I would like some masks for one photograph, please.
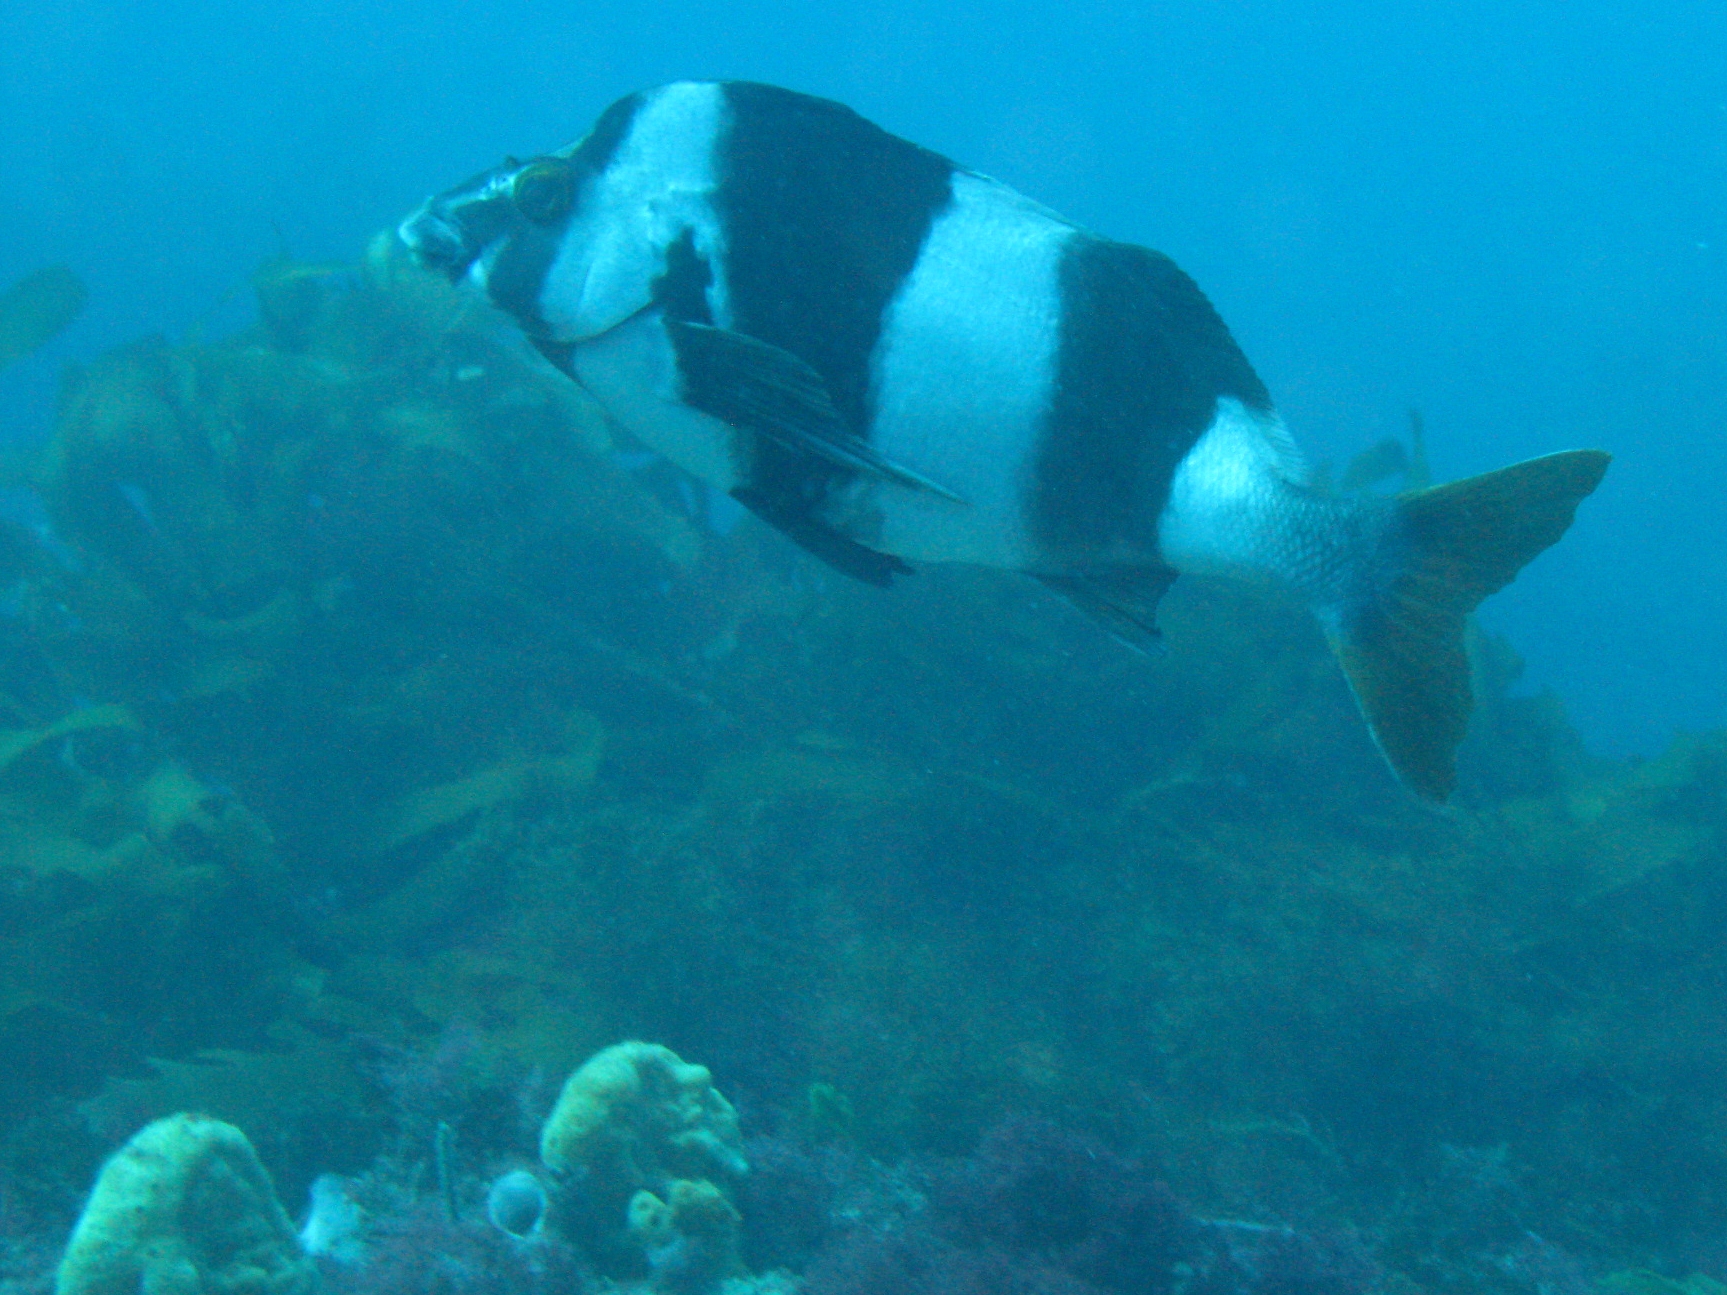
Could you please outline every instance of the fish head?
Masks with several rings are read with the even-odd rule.
[[[467,280],[484,291],[489,268],[513,241],[539,241],[562,225],[574,205],[578,186],[575,166],[569,158],[548,154],[521,162],[513,158],[423,202],[398,228],[398,236],[417,261],[459,283]]]

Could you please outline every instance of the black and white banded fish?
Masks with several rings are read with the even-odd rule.
[[[917,563],[966,562],[1030,573],[1139,646],[1155,639],[1155,606],[1179,571],[1273,578],[1301,593],[1323,622],[1379,747],[1408,786],[1432,801],[1448,796],[1471,703],[1464,616],[1563,533],[1609,463],[1601,451],[1568,451],[1393,499],[1335,497],[1313,476],[1247,360],[1199,288],[1165,255],[1090,233],[999,183],[886,132],[838,104],[755,83],[677,83],[627,97],[606,110],[586,138],[551,155],[507,162],[425,202],[398,230],[415,258],[482,293],[516,319],[529,341],[645,444],[734,498],[827,564],[882,586]]]

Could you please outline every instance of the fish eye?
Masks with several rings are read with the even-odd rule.
[[[518,210],[530,221],[537,224],[549,224],[561,219],[569,210],[574,200],[575,184],[572,168],[565,160],[557,158],[543,158],[530,163],[515,175],[511,188],[512,198]]]

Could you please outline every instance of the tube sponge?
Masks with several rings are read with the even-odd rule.
[[[628,1195],[639,1189],[661,1191],[672,1180],[744,1175],[748,1168],[735,1109],[712,1085],[709,1070],[684,1061],[663,1045],[628,1040],[600,1051],[570,1076],[542,1130],[541,1159],[549,1168],[564,1174],[584,1172],[595,1185]]]
[[[308,1295],[315,1285],[315,1268],[300,1248],[268,1175],[245,1136],[235,1127],[205,1116],[178,1114],[147,1125],[104,1164],[56,1274],[56,1295]]]

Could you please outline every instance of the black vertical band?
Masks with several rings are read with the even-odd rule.
[[[870,434],[870,363],[889,303],[913,268],[934,216],[950,200],[951,164],[939,156],[888,133],[839,104],[751,82],[725,84],[731,126],[719,145],[716,209],[725,235],[727,289],[735,330],[788,351],[818,372],[849,431],[863,440]],[[845,467],[756,437],[748,488],[764,510],[818,521],[830,492],[851,474]]]
[[[732,127],[720,145],[717,209],[727,240],[728,289],[735,329],[793,353],[824,377],[834,403],[855,435],[867,437],[870,364],[887,306],[912,268],[935,215],[949,202],[952,165],[942,157],[888,133],[839,104],[762,85],[729,82],[725,87]]]
[[[1125,549],[1153,553],[1157,526],[1175,469],[1212,420],[1218,398],[1230,395],[1251,408],[1270,410],[1269,395],[1216,312],[1192,280],[1167,257],[1141,247],[1080,234],[1066,244],[1060,269],[1061,331],[1050,411],[1036,459],[1029,514],[1036,539],[1053,555],[1075,559]]]

